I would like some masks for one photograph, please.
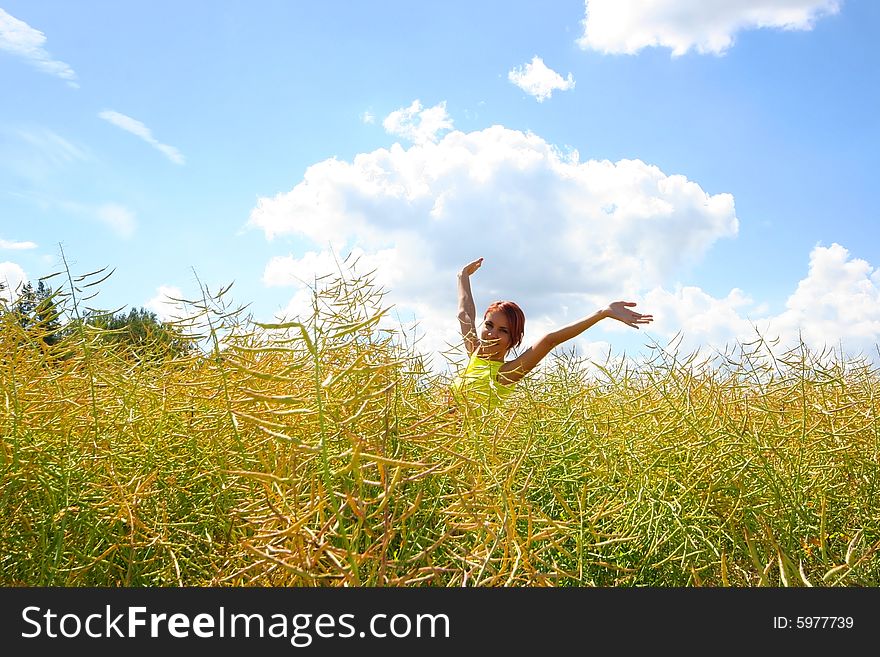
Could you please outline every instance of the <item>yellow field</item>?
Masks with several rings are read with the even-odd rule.
[[[189,304],[192,318],[178,327],[203,347],[184,359],[136,357],[108,344],[89,326],[50,349],[6,312],[0,327],[0,582],[4,585],[106,586],[273,585],[316,586],[875,586],[880,584],[880,423],[880,374],[873,366],[798,349],[779,354],[760,341],[705,360],[658,349],[645,362],[590,367],[565,354],[519,385],[503,413],[486,416],[447,407],[444,377],[428,372],[402,333],[381,328],[382,296],[366,278],[347,274],[318,284],[313,314],[300,324],[256,325],[217,295]],[[80,309],[73,281],[61,305],[71,319]]]

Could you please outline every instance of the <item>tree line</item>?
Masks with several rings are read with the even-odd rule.
[[[0,311],[6,321],[1,322],[2,330],[8,330],[10,321],[17,325],[34,342],[40,344],[42,348],[56,350],[67,340],[81,337],[85,328],[101,343],[141,360],[150,360],[181,356],[191,353],[194,348],[193,344],[167,323],[160,320],[155,313],[143,308],[131,308],[128,312],[118,311],[87,310],[82,316],[69,318],[64,322],[63,306],[64,296],[59,290],[54,290],[42,280],[35,288],[30,282],[23,286],[15,299],[3,301]],[[0,292],[4,291],[5,285],[0,282]]]

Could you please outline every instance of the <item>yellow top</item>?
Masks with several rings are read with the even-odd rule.
[[[500,361],[494,361],[480,358],[475,350],[464,371],[452,382],[452,390],[456,397],[464,397],[473,403],[477,403],[486,407],[498,407],[513,390],[513,385],[506,385],[499,382],[497,378],[499,369],[504,363]]]

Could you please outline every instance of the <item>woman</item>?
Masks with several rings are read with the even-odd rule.
[[[654,317],[630,310],[636,303],[617,301],[585,318],[544,335],[519,356],[509,361],[505,361],[506,354],[521,343],[524,331],[525,318],[521,309],[512,301],[495,302],[487,308],[479,335],[475,320],[476,313],[470,285],[470,278],[482,265],[483,257],[465,265],[458,276],[458,293],[459,301],[458,318],[464,342],[470,358],[466,369],[453,383],[453,391],[488,407],[496,406],[512,391],[514,384],[535,367],[555,347],[579,335],[602,319],[612,318],[638,329],[640,324],[649,324]]]

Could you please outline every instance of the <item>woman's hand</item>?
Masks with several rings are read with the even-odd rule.
[[[649,314],[642,314],[631,310],[628,308],[635,306],[635,302],[616,301],[610,304],[604,312],[605,317],[612,318],[637,329],[639,324],[648,324],[653,321],[653,316]]]
[[[468,277],[475,273],[480,267],[483,261],[482,257],[468,264],[461,270],[460,274],[463,276]]]

